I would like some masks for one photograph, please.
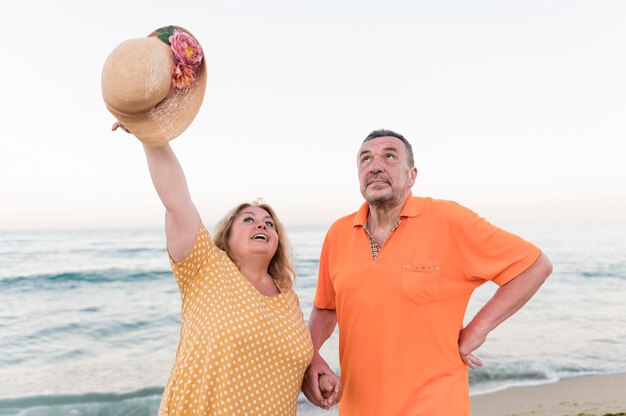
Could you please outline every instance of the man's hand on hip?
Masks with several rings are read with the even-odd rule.
[[[469,367],[473,369],[484,366],[483,365],[482,361],[477,357],[473,355],[473,352],[481,346],[486,340],[486,336],[473,331],[469,326],[462,329],[459,335],[458,346],[460,355],[464,363]]]

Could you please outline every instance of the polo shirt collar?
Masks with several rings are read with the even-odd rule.
[[[421,201],[419,198],[413,198],[412,192],[410,192],[400,214],[400,217],[414,217],[420,215]],[[369,205],[366,200],[357,212],[354,221],[353,226],[364,226],[367,221],[367,219],[369,212]]]

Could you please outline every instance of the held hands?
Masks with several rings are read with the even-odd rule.
[[[343,392],[341,383],[336,375],[332,371],[324,359],[320,356],[318,352],[315,352],[312,360],[305,373],[302,386],[302,391],[310,402],[319,407],[327,410],[332,406],[339,402]]]
[[[340,379],[334,374],[325,374],[320,376],[319,377],[319,388],[323,398],[323,404],[326,409],[328,409],[338,403],[341,397],[342,393],[342,385]]]
[[[459,353],[464,363],[469,367],[473,369],[484,366],[483,365],[482,361],[477,357],[473,355],[473,352],[481,346],[486,340],[486,335],[481,334],[469,327],[469,325],[460,331],[458,342]]]

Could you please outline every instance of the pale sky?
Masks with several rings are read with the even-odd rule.
[[[455,200],[496,222],[626,221],[626,47],[626,2],[621,0],[361,1],[326,0],[116,1],[27,1],[1,3],[3,50],[0,77],[4,85],[0,94],[0,229],[148,227],[162,225],[163,209],[151,184],[140,143],[130,135],[109,131],[114,119],[105,108],[100,89],[101,68],[109,53],[124,40],[143,37],[158,27],[175,24],[189,29],[203,45],[209,73],[205,101],[192,127],[171,143],[185,170],[191,191],[205,223],[213,225],[233,205],[261,197],[274,206],[286,224],[328,224],[337,217],[355,211],[361,203],[356,171],[356,153],[362,139],[373,129],[386,128],[400,132],[412,142],[419,174],[413,194]]]

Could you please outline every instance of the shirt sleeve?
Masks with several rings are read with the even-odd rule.
[[[332,229],[327,233],[322,248],[319,265],[318,280],[315,297],[314,298],[314,306],[319,309],[336,309],[335,302],[335,293],[330,274],[330,260],[329,258],[331,246],[331,236]]]
[[[518,236],[494,226],[483,218],[468,210],[469,215],[464,232],[462,251],[464,262],[464,275],[469,279],[491,280],[501,286],[513,279],[530,267],[538,258],[541,253],[540,249]]]
[[[194,243],[189,254],[185,259],[178,263],[174,262],[170,255],[169,259],[175,279],[181,291],[197,274],[201,266],[206,265],[208,259],[211,253],[216,247],[211,237],[205,227],[201,224],[196,235]]]

